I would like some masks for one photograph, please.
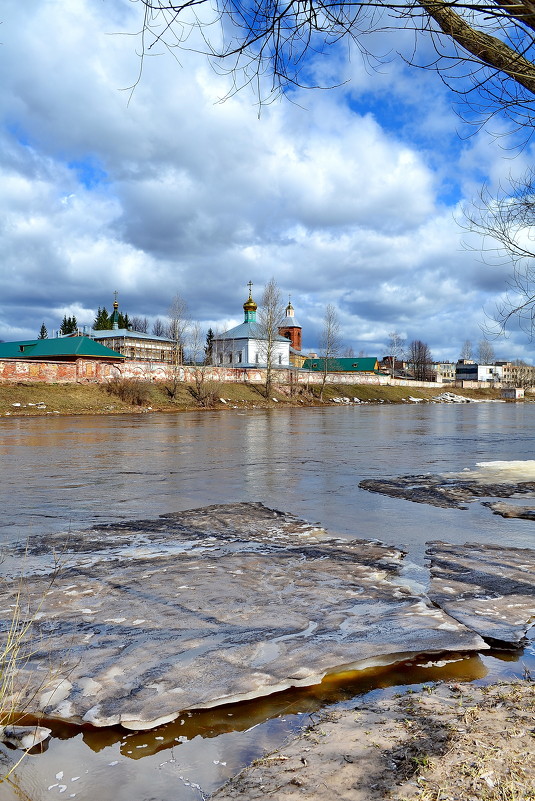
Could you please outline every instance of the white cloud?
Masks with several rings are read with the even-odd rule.
[[[491,273],[460,245],[462,235],[453,218],[461,194],[469,195],[485,176],[494,183],[504,174],[503,153],[482,135],[464,144],[454,137],[458,121],[447,105],[445,91],[428,73],[414,72],[397,62],[375,75],[350,62],[354,83],[329,92],[293,92],[291,98],[264,108],[259,120],[247,90],[219,105],[230,84],[195,53],[180,53],[181,66],[167,54],[147,59],[141,79],[130,100],[123,89],[134,82],[139,68],[134,39],[114,32],[137,30],[139,6],[120,0],[97,5],[88,1],[35,0],[31,16],[16,0],[4,4],[3,46],[0,53],[5,79],[1,102],[0,210],[3,263],[0,337],[36,335],[43,320],[52,331],[66,312],[89,324],[98,305],[110,305],[116,288],[124,311],[152,318],[164,315],[176,290],[185,295],[195,316],[206,326],[240,321],[246,281],[253,280],[256,292],[273,275],[284,292],[290,292],[308,346],[315,346],[324,306],[331,301],[339,305],[345,337],[357,351],[364,342],[379,353],[393,328],[427,340],[438,354],[456,356],[464,338],[478,339],[483,307],[503,288],[501,271]],[[327,68],[335,76],[342,63],[336,51]]]

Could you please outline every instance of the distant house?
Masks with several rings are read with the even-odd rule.
[[[118,328],[119,313],[117,301],[115,299],[111,317],[112,329],[92,329],[88,335],[95,341],[103,344],[131,360],[150,362],[174,363],[175,343],[169,338],[152,335],[124,328]]]
[[[8,342],[0,343],[0,359],[36,360],[51,361],[74,361],[78,359],[89,359],[101,361],[120,363],[124,358],[121,354],[85,336],[69,336],[63,337]]]
[[[531,365],[521,363],[501,362],[495,363],[501,367],[503,375],[502,382],[509,387],[517,387],[527,389],[535,386],[535,367]]]
[[[476,363],[471,360],[459,360],[456,365],[456,381],[463,381],[492,382],[501,382],[503,375],[502,367],[498,365],[484,365]]]
[[[456,379],[456,364],[448,362],[434,362],[431,368],[436,374],[436,381],[439,383],[453,383]]]
[[[173,340],[127,329],[116,329],[112,330],[94,330],[89,334],[94,341],[103,344],[131,360],[173,363],[174,345]]]
[[[373,357],[334,357],[327,359],[327,371],[331,373],[356,373],[373,375],[379,373],[379,366],[377,358]],[[313,358],[306,358],[303,364],[303,368],[317,372],[323,372],[325,368],[325,357]]]

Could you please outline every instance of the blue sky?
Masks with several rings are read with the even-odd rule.
[[[344,344],[369,355],[383,355],[390,331],[426,341],[436,359],[457,359],[464,341],[482,339],[481,325],[505,289],[507,267],[487,267],[477,253],[462,246],[461,206],[473,198],[484,181],[494,189],[512,173],[520,176],[532,159],[531,149],[508,152],[492,132],[465,127],[452,105],[453,97],[436,74],[412,68],[395,55],[376,72],[365,67],[357,54],[333,47],[306,68],[326,84],[345,82],[333,90],[294,90],[259,111],[253,95],[247,88],[220,104],[231,88],[230,77],[216,73],[201,54],[181,52],[179,62],[164,52],[146,60],[139,85],[129,93],[139,71],[137,38],[123,35],[140,29],[142,8],[125,0],[35,0],[30,6],[9,0],[3,2],[1,62],[5,80],[0,103],[0,234],[2,245],[0,337],[6,340],[36,336],[43,321],[51,333],[66,314],[90,324],[99,306],[110,307],[117,289],[122,311],[154,319],[165,316],[176,292],[187,299],[193,319],[220,331],[240,321],[249,279],[256,297],[272,275],[292,302],[303,328],[304,348],[315,349],[326,304],[339,308]],[[509,339],[493,342],[498,356],[532,358],[532,347],[523,333],[513,331]],[[400,33],[395,46],[410,45],[409,34]]]

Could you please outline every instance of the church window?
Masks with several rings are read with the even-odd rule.
[[[229,364],[232,364],[233,360],[233,355],[234,354],[230,353],[228,355],[228,360]]]
[[[237,357],[237,362],[240,363],[242,362],[242,352],[238,352]]]
[[[223,364],[223,355],[221,352],[218,356],[219,360],[219,364]]]
[[[259,364],[259,356],[258,351],[255,355],[255,364]]]
[[[282,355],[279,354],[278,359],[278,364],[281,365],[282,363]]]

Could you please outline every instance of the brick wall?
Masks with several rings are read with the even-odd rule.
[[[82,358],[72,362],[54,362],[31,360],[0,359],[0,382],[11,383],[23,382],[64,383],[98,383],[105,382],[117,377],[156,381],[170,380],[173,376],[173,368],[163,363],[128,360],[116,365],[95,360]],[[443,388],[442,384],[396,379],[384,376],[349,373],[329,373],[327,377],[327,383],[347,385],[354,384],[389,385],[413,387],[434,387]],[[240,382],[261,383],[265,382],[265,370],[260,368],[236,368],[211,366],[204,368],[204,380],[215,382]],[[292,383],[302,385],[320,384],[322,380],[321,372],[297,371],[283,368],[273,370],[273,382],[288,385]],[[196,368],[189,366],[181,366],[178,370],[178,378],[180,382],[194,383]]]
[[[9,383],[23,382],[28,383],[74,383],[79,382],[86,383],[99,383],[119,374],[117,368],[112,364],[89,359],[80,359],[70,362],[62,362],[31,360],[0,359],[0,382]]]

